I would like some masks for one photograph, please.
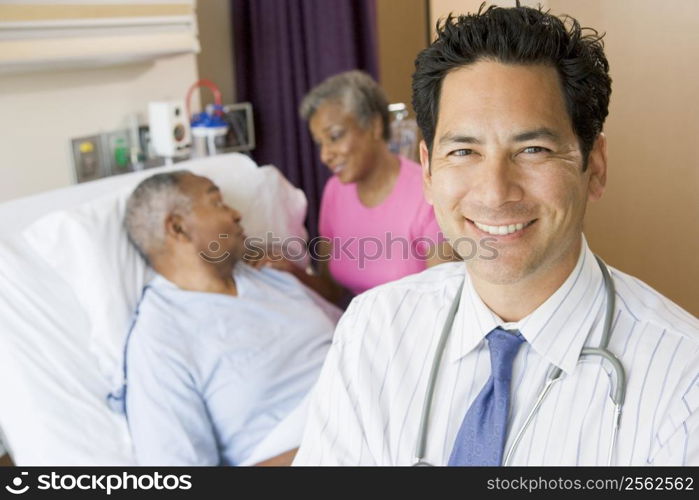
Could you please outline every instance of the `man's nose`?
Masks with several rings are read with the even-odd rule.
[[[507,203],[521,200],[523,192],[519,183],[519,175],[517,171],[518,167],[507,154],[494,154],[484,161],[480,170],[478,178],[474,187],[480,204],[489,208],[498,208]]]

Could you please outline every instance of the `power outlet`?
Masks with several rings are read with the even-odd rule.
[[[103,162],[103,151],[101,139],[99,135],[93,135],[80,138],[72,139],[72,149],[77,183],[95,180],[109,175],[108,169]]]

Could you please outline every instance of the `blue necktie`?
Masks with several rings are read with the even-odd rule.
[[[489,346],[491,362],[491,375],[465,415],[457,436],[448,464],[450,466],[499,466],[502,462],[504,445],[507,433],[507,424],[510,402],[510,390],[513,361],[524,339],[520,334],[509,333],[498,327],[489,333],[486,337]]]

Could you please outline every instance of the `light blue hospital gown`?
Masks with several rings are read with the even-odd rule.
[[[128,385],[126,393],[126,413],[138,463],[148,465],[235,465],[245,460],[259,443],[303,398],[315,382],[329,346],[337,317],[330,306],[287,273],[268,269],[256,270],[239,262],[234,271],[239,297],[220,294],[184,291],[159,275],[153,280],[140,305],[138,318],[128,343],[126,361]]]

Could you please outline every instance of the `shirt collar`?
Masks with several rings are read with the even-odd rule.
[[[605,299],[603,276],[594,256],[583,235],[581,252],[575,267],[564,283],[541,305],[526,317],[516,323],[506,323],[486,306],[476,292],[466,270],[464,286],[454,327],[454,340],[453,361],[457,361],[478,346],[488,333],[498,326],[508,329],[518,329],[535,351],[549,362],[569,373],[573,371],[589,333],[599,320],[599,314]]]
[[[207,300],[212,300],[214,296],[229,300],[234,297],[228,295],[210,292],[203,292],[189,291],[181,288],[176,284],[166,278],[162,274],[156,273],[147,286],[163,293],[185,294],[191,297],[207,297]],[[238,297],[242,296],[244,292],[247,292],[246,274],[245,270],[251,268],[241,263],[237,263],[234,268],[232,274],[236,282]]]

